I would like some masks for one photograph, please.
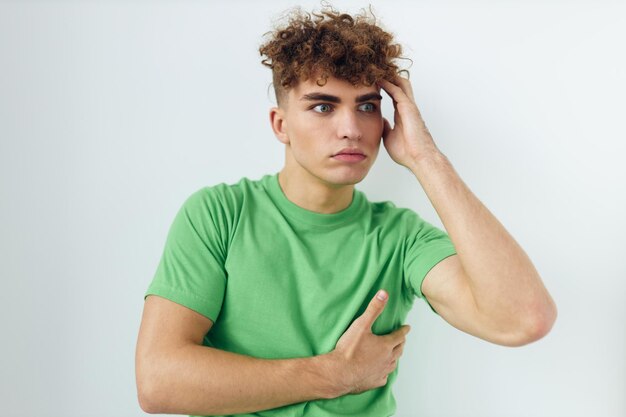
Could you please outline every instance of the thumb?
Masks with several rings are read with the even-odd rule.
[[[387,138],[387,137],[391,131],[392,130],[389,121],[385,118],[383,118],[384,125],[383,128],[382,137],[383,139]]]
[[[372,299],[368,305],[365,311],[361,317],[363,321],[363,325],[370,329],[375,321],[385,308],[388,299],[388,295],[386,291],[381,289]]]

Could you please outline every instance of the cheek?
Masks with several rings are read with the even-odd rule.
[[[328,133],[323,130],[325,126],[320,126],[304,118],[303,118],[296,123],[297,128],[290,131],[290,140],[292,151],[292,153],[300,159],[312,159],[317,155],[324,152],[328,145],[324,143],[324,138],[328,137]]]
[[[295,120],[290,126],[289,132],[291,137],[295,138],[295,146],[300,147],[305,147],[310,145],[311,139],[317,137],[316,130],[319,128],[306,117],[300,117]]]
[[[315,158],[316,152],[316,146],[314,142],[312,137],[305,132],[298,132],[295,136],[291,137],[290,143],[291,145],[291,152],[295,159],[300,162],[304,162]]]
[[[382,134],[384,130],[384,124],[383,122],[382,117],[372,123],[372,125],[370,128],[372,132],[376,132],[374,136],[376,137],[376,140],[380,140],[382,136]]]

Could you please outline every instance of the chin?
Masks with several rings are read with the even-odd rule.
[[[338,171],[331,174],[326,177],[327,181],[330,183],[343,186],[348,185],[354,185],[360,183],[368,174],[369,170],[364,171],[362,170],[351,170],[342,172]]]

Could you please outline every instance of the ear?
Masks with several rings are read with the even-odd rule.
[[[272,107],[269,114],[271,126],[273,131],[275,135],[279,141],[285,144],[289,144],[289,139],[287,135],[286,130],[287,125],[285,115],[285,110],[279,107]]]

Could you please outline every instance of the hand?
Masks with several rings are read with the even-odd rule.
[[[384,117],[384,128],[382,136],[384,145],[392,160],[399,164],[409,168],[423,157],[439,152],[423,120],[415,102],[411,85],[409,80],[398,75],[394,79],[393,83],[383,79],[377,83],[392,98],[394,107],[394,126],[392,130],[389,121]]]
[[[355,394],[386,385],[388,374],[395,370],[398,358],[402,355],[406,334],[410,331],[410,326],[404,325],[389,334],[380,336],[372,333],[371,328],[377,318],[385,308],[388,297],[385,291],[386,299],[381,300],[374,296],[364,313],[354,321],[338,341],[334,350],[328,354],[331,361],[334,372],[338,379],[337,396],[348,394]]]

